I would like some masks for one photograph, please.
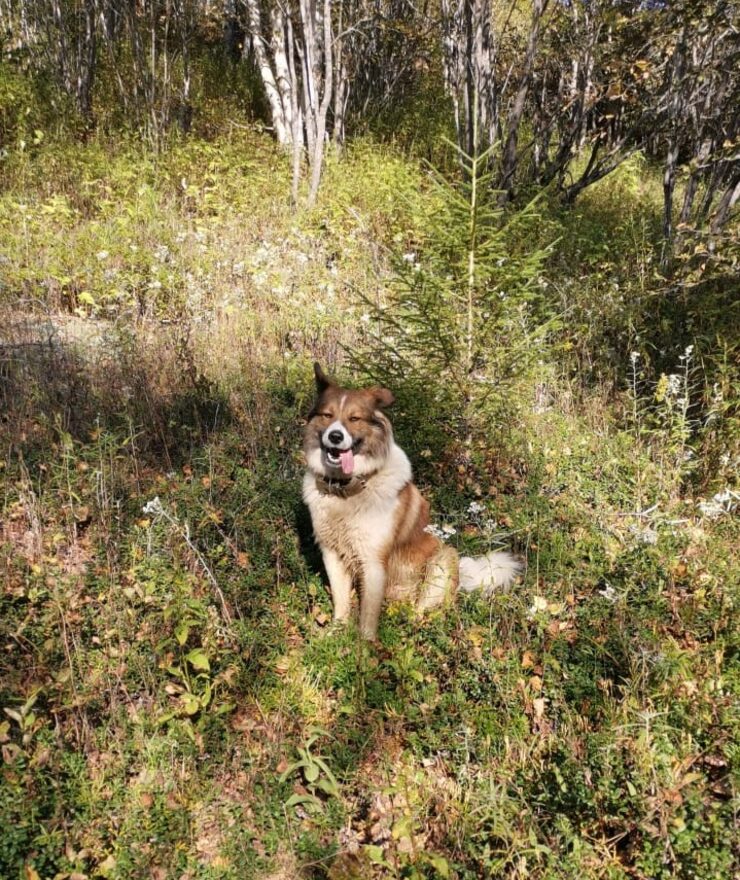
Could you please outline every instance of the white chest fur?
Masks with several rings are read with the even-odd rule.
[[[315,536],[322,549],[329,548],[337,553],[351,569],[356,571],[371,561],[379,559],[392,540],[400,491],[411,478],[411,468],[405,453],[394,443],[380,470],[369,479],[364,490],[348,499],[320,492],[316,484],[316,475],[310,468],[304,477],[303,497],[310,510]]]

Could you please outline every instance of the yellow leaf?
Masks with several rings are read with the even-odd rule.
[[[108,877],[116,867],[116,860],[112,855],[108,855],[98,866],[98,872],[104,876],[104,877]]]
[[[482,643],[486,632],[482,626],[473,626],[467,631],[466,635],[468,639],[474,646],[479,647]]]

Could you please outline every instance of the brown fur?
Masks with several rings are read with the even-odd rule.
[[[381,409],[393,403],[393,394],[385,388],[345,389],[332,382],[316,364],[317,399],[305,425],[304,446],[308,468],[304,478],[303,495],[311,513],[315,536],[323,555],[333,597],[335,618],[343,621],[349,616],[351,587],[360,588],[360,627],[363,637],[375,639],[383,599],[409,600],[421,611],[452,600],[460,584],[460,560],[456,551],[428,532],[429,505],[412,481],[411,468],[405,453],[394,443],[391,423]],[[477,573],[488,558],[462,560],[474,573],[473,580],[465,584],[464,589],[490,588],[508,581],[518,566],[509,554],[490,554],[492,567],[496,562],[505,572],[505,577]],[[351,474],[345,473],[336,452],[340,449],[345,457],[353,450]],[[333,433],[342,437],[341,445],[334,446]]]

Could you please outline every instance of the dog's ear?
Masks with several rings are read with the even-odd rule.
[[[314,362],[314,370],[317,392],[320,396],[326,389],[334,384],[330,378],[326,375],[318,362]]]
[[[380,387],[375,387],[370,390],[375,402],[376,406],[380,408],[385,408],[390,406],[394,403],[395,399],[394,395],[389,389]]]

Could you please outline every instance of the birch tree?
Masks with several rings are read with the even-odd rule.
[[[303,157],[307,159],[309,171],[308,206],[313,205],[317,197],[329,128],[329,111],[333,101],[340,110],[346,97],[346,68],[341,57],[341,34],[337,35],[334,17],[342,27],[343,1],[337,0],[286,0],[282,2],[264,2],[260,0],[246,0],[251,45],[269,105],[273,130],[277,141],[293,154],[292,200],[297,204],[300,175]]]

